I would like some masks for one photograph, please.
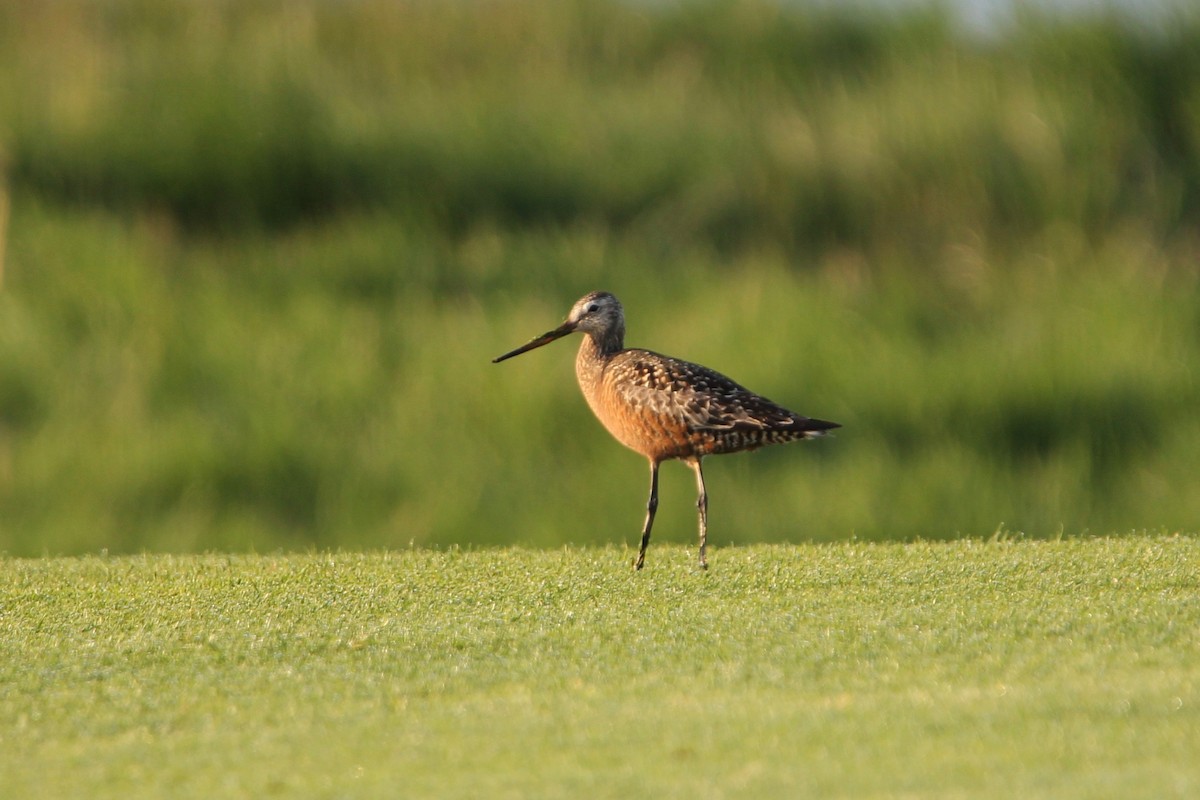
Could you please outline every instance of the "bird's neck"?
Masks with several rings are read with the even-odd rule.
[[[581,355],[585,349],[594,353],[596,357],[610,357],[624,349],[624,328],[622,324],[617,324],[599,333],[586,332],[584,336],[584,340],[580,348]]]
[[[581,382],[598,380],[600,374],[613,356],[623,350],[623,331],[615,330],[604,336],[585,332],[576,359],[576,372]]]

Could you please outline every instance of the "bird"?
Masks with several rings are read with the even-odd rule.
[[[658,503],[658,476],[661,463],[680,459],[694,472],[698,489],[699,543],[699,569],[707,569],[707,495],[701,462],[705,456],[753,450],[763,446],[819,437],[841,426],[837,423],[801,416],[749,390],[713,369],[648,350],[624,347],[625,323],[623,306],[611,292],[595,290],[578,299],[561,325],[492,360],[498,363],[543,346],[575,332],[584,333],[575,362],[577,380],[590,409],[614,438],[650,461],[650,490],[635,569],[642,570]]]

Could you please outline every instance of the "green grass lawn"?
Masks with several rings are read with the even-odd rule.
[[[1094,539],[716,548],[710,573],[697,572],[690,547],[653,546],[645,572],[629,570],[632,550],[610,548],[240,556],[8,559],[0,565],[0,797],[630,797],[1182,797],[1200,794],[1200,540],[1190,535]]]

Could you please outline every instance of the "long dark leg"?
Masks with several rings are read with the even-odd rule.
[[[707,531],[707,495],[702,471],[701,460],[699,458],[687,462],[696,474],[698,492],[697,506],[699,518],[699,565],[701,569],[707,569],[706,549]]]
[[[650,493],[647,505],[647,513],[644,524],[639,553],[634,567],[638,570],[643,568],[646,550],[650,539],[652,526],[658,503],[658,478],[659,462],[652,459],[650,463],[651,473],[651,480]]]

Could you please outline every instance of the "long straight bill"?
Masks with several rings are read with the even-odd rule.
[[[497,363],[515,356],[548,344],[571,333],[575,330],[575,324],[568,322],[555,329],[550,331],[511,351],[494,359],[492,363]]]

